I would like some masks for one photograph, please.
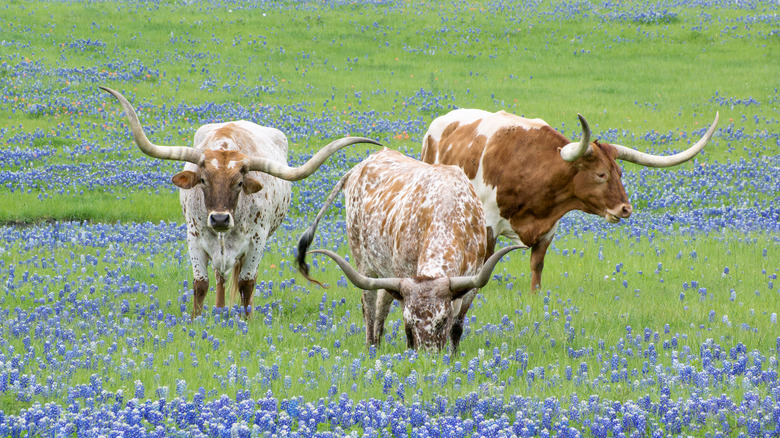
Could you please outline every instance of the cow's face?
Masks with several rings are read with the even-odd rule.
[[[627,198],[626,192],[621,180],[622,172],[616,161],[617,151],[610,145],[596,142],[590,144],[589,152],[571,164],[578,170],[573,181],[573,189],[575,197],[583,203],[582,210],[586,212],[604,217],[608,222],[615,223],[619,222],[621,218],[628,218],[631,214],[633,209]]]
[[[390,292],[399,299],[403,298],[403,317],[407,339],[410,347],[417,349],[421,348],[440,350],[445,348],[453,322],[453,316],[452,306],[453,294],[450,289],[450,281],[448,277],[430,279],[408,278],[402,279],[399,295],[394,292]]]
[[[191,189],[199,184],[203,191],[205,207],[208,212],[207,226],[216,232],[227,232],[236,224],[233,216],[240,194],[250,195],[257,192],[263,188],[262,184],[257,180],[247,175],[248,169],[245,163],[246,156],[238,152],[221,150],[216,151],[206,150],[197,171],[183,171],[175,175],[172,180],[175,185],[183,189]]]

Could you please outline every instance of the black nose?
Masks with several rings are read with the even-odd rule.
[[[227,230],[230,226],[230,215],[226,213],[212,213],[209,217],[209,226],[216,230]]]

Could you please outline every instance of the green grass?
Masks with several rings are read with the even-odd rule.
[[[141,220],[153,222],[176,220],[183,220],[178,193],[165,190],[158,193],[128,192],[123,194],[91,192],[86,196],[80,194],[64,195],[54,195],[38,198],[34,198],[26,193],[3,193],[0,197],[0,204],[14,207],[0,209],[0,223],[20,223],[44,221],[88,221],[101,222],[134,221]]]
[[[497,391],[516,375],[519,364],[514,362],[491,380],[479,375],[472,383],[452,368],[459,361],[464,367],[470,359],[489,360],[495,347],[505,355],[518,348],[529,355],[527,369],[544,368],[547,378],[524,386],[523,396],[566,400],[571,392],[627,401],[654,389],[638,380],[619,384],[592,381],[622,341],[636,352],[626,363],[628,370],[641,369],[646,359],[630,339],[648,329],[659,334],[655,343],[660,363],[669,365],[672,351],[696,365],[700,345],[711,339],[722,345],[744,344],[750,350],[773,356],[775,339],[768,315],[776,309],[766,303],[778,301],[778,290],[768,286],[770,275],[777,275],[778,245],[762,246],[763,236],[720,235],[634,239],[617,232],[611,240],[589,235],[560,237],[547,259],[543,290],[533,296],[528,294],[528,253],[515,252],[493,272],[503,277],[481,290],[470,311],[466,335],[456,355],[422,353],[411,362],[404,359],[389,367],[397,380],[417,372],[420,383],[409,394],[426,400],[438,394],[453,399],[475,391]],[[170,329],[163,323],[138,325],[139,308],[153,315],[158,308],[166,314],[187,316],[192,306],[191,290],[182,282],[191,276],[179,243],[149,244],[141,242],[130,245],[94,246],[71,243],[52,249],[14,245],[0,255],[0,261],[17,265],[17,275],[26,269],[41,276],[43,280],[5,291],[0,299],[4,308],[32,311],[38,307],[33,299],[57,298],[66,282],[71,284],[74,318],[62,324],[77,339],[106,327],[125,327],[126,333],[114,338],[122,355],[110,354],[111,339],[99,335],[93,345],[84,347],[98,358],[111,357],[109,362],[98,360],[97,370],[51,370],[66,385],[86,384],[95,371],[103,377],[105,390],[132,393],[134,380],[142,380],[148,391],[165,386],[174,389],[178,380],[186,380],[190,393],[200,387],[232,395],[243,387],[259,395],[270,389],[280,399],[305,394],[308,400],[326,396],[332,383],[354,398],[383,397],[380,386],[366,379],[365,373],[374,366],[365,349],[362,330],[352,331],[352,325],[362,328],[359,292],[355,288],[336,285],[342,274],[331,261],[321,258],[313,276],[331,285],[326,291],[306,282],[290,266],[290,258],[285,252],[271,249],[263,260],[258,281],[274,280],[275,288],[264,294],[256,293],[255,305],[272,307],[249,321],[246,335],[236,335],[235,320],[210,317]],[[386,336],[378,354],[389,359],[406,353],[400,309],[393,309],[386,325]],[[230,383],[224,379],[231,363],[246,368],[247,384]],[[588,367],[591,381],[563,379],[567,365],[577,371],[584,362]],[[103,321],[82,319],[76,314],[98,305]],[[725,382],[716,389],[739,399],[742,389]],[[278,365],[280,378],[263,380],[264,368]],[[16,400],[0,400],[0,409],[15,411],[21,406]],[[7,342],[23,352],[22,334],[7,338]],[[333,319],[327,331],[316,331],[316,319]],[[593,349],[582,357],[569,357],[568,349]],[[363,367],[356,377],[347,372],[354,359]],[[447,384],[435,383],[446,369],[452,374]],[[172,330],[174,341],[156,346],[153,339],[166,339]],[[48,260],[49,268],[30,266],[32,260]],[[328,350],[325,356],[309,351],[315,344]],[[128,292],[132,284],[148,289],[147,293]],[[692,389],[680,386],[674,394],[687,396]],[[674,338],[678,344],[672,350],[663,346]],[[205,301],[210,307],[214,301],[213,289]],[[112,280],[111,272],[120,272],[122,281]],[[280,290],[280,281],[296,283]],[[206,335],[221,341],[216,348]],[[428,375],[437,377],[433,383],[423,380]],[[457,376],[463,378],[460,386],[453,383]],[[121,309],[123,300],[128,300],[127,311]],[[63,267],[72,272],[63,279]]]
[[[401,100],[422,88],[453,97],[443,107],[430,110],[410,108],[405,111],[430,119],[447,111],[447,105],[509,111],[543,118],[555,127],[576,125],[575,113],[580,112],[598,129],[626,128],[633,132],[691,129],[692,122],[709,123],[717,109],[723,113],[722,127],[732,118],[740,126],[738,109],[720,108],[708,101],[716,94],[738,98],[753,97],[764,103],[776,94],[778,45],[771,39],[765,43],[757,34],[768,34],[772,25],[760,22],[724,32],[731,20],[746,16],[745,10],[715,9],[720,20],[702,21],[698,11],[678,9],[676,18],[667,23],[640,24],[629,21],[602,21],[581,16],[560,20],[531,10],[517,22],[512,15],[478,10],[460,11],[461,5],[446,4],[436,9],[410,3],[409,11],[371,6],[318,8],[295,15],[271,8],[265,17],[257,10],[229,12],[219,7],[207,14],[195,8],[164,4],[149,11],[140,6],[119,4],[98,8],[84,4],[24,2],[8,5],[9,13],[25,11],[23,22],[8,21],[3,28],[7,39],[28,41],[31,47],[20,49],[8,64],[24,59],[65,68],[85,68],[116,60],[133,60],[164,75],[128,83],[101,80],[96,84],[114,86],[156,106],[165,103],[234,102],[245,105],[283,105],[305,103],[312,112],[357,110],[400,111]],[[66,86],[85,98],[97,92],[92,81],[68,84],[47,76],[35,79],[40,88],[60,91]],[[52,121],[36,112],[33,118],[5,106],[0,114],[12,126],[22,123],[26,130]],[[73,40],[88,37],[79,30],[89,29],[89,38],[103,42],[105,47],[80,50],[67,47]],[[6,90],[15,97],[26,98],[26,106],[41,101],[36,95],[24,97],[31,84],[12,80],[17,89]],[[55,111],[65,121],[94,120],[94,116]],[[393,144],[419,148],[419,137]],[[245,93],[254,86],[269,86],[273,92]],[[770,107],[758,108],[758,116],[773,117]],[[67,23],[52,25],[53,16],[68,17]],[[199,89],[206,79],[214,82],[210,92]],[[186,119],[171,120],[175,127],[186,126]],[[716,150],[711,159],[724,158]]]
[[[575,113],[586,115],[595,134],[643,150],[679,150],[720,111],[720,131],[698,161],[709,164],[776,158],[780,45],[773,20],[751,20],[756,11],[736,8],[673,8],[677,16],[652,23],[601,20],[596,12],[544,14],[559,4],[495,12],[478,3],[319,6],[292,4],[306,9],[295,13],[284,6],[247,10],[181,4],[40,2],[15,0],[1,5],[0,39],[17,43],[0,50],[0,150],[51,149],[55,154],[18,165],[0,157],[0,175],[51,166],[129,163],[117,173],[148,169],[129,137],[118,105],[96,87],[105,84],[135,99],[143,125],[156,129],[150,137],[155,143],[188,145],[202,118],[225,119],[227,109],[203,115],[171,112],[176,105],[236,104],[256,115],[273,108],[269,121],[290,135],[292,155],[309,152],[333,138],[322,132],[300,135],[308,117],[325,119],[357,136],[368,132],[391,148],[419,152],[422,133],[385,130],[359,124],[358,115],[373,110],[382,121],[412,120],[411,127],[423,125],[454,107],[474,107],[542,118],[568,136],[580,132]],[[145,383],[147,394],[185,379],[189,400],[199,387],[234,396],[237,389],[250,388],[255,398],[269,390],[282,399],[304,394],[308,401],[327,396],[331,384],[354,398],[384,397],[372,374],[376,361],[398,381],[417,372],[419,387],[408,389],[407,400],[485,394],[520,393],[528,397],[568,399],[573,393],[626,401],[657,390],[639,375],[619,384],[595,380],[632,326],[632,335],[658,331],[658,365],[672,367],[674,355],[699,367],[698,348],[709,338],[727,348],[740,344],[774,358],[777,326],[769,322],[780,301],[775,284],[780,254],[776,235],[730,231],[634,238],[620,225],[610,234],[559,234],[546,259],[542,292],[529,294],[528,253],[514,252],[495,272],[504,279],[490,283],[473,303],[468,332],[457,355],[424,353],[409,361],[399,308],[394,309],[386,326],[387,338],[374,359],[364,346],[359,290],[337,285],[342,273],[323,258],[313,275],[332,286],[326,292],[306,282],[290,267],[291,251],[301,230],[279,230],[269,244],[257,280],[274,282],[273,291],[256,294],[255,304],[270,307],[249,320],[247,334],[237,335],[238,320],[212,316],[173,327],[141,325],[140,308],[186,318],[192,307],[190,268],[182,241],[153,240],[121,245],[79,243],[77,238],[51,246],[20,243],[0,246],[1,275],[14,264],[17,280],[26,271],[43,279],[0,289],[0,304],[10,319],[65,297],[70,314],[96,307],[114,332],[89,343],[103,324],[72,317],[62,323],[73,341],[99,358],[95,369],[29,369],[42,383],[50,375],[67,386],[88,383],[92,374],[102,375],[106,391],[122,390],[130,399],[135,379]],[[183,221],[175,191],[78,185],[12,191],[0,184],[0,220],[21,234],[34,222],[85,221],[97,223]],[[456,362],[487,361],[496,347],[505,356],[517,349],[528,354],[528,370],[542,366],[548,379],[507,384],[518,372],[517,362],[491,377],[479,373],[473,382],[454,370]],[[734,198],[771,203],[778,195],[750,184],[763,181],[753,174],[744,187],[701,201],[710,205],[733,205]],[[159,74],[119,81],[105,64],[135,61]],[[0,397],[0,410],[14,414],[33,402],[62,401],[68,394],[61,393],[24,402],[6,395]],[[628,193],[660,193],[667,175],[660,172],[626,187]],[[725,380],[706,390],[739,399],[745,390],[742,380]],[[26,59],[48,68],[43,75],[12,76],[8,69]],[[646,140],[641,137],[651,131],[689,134],[685,141]],[[247,369],[247,386],[225,380],[231,363]],[[31,332],[15,336],[4,333],[3,341],[20,355]],[[74,74],[66,80],[49,74],[52,68],[92,69],[99,75]],[[590,379],[564,380],[566,366],[578,370],[585,362]],[[643,369],[642,349],[633,346],[635,355],[627,360],[627,370]],[[88,37],[106,46],[71,49],[67,44]],[[346,152],[349,157],[362,156],[373,147],[355,146]],[[672,387],[672,398],[691,395],[690,386]],[[181,166],[166,164],[152,170],[170,176]],[[315,330],[320,317],[333,318],[326,333]],[[441,386],[424,378],[437,379],[447,369],[451,379]],[[422,89],[433,94],[425,104],[413,98]],[[334,179],[345,169],[336,168],[316,177]],[[298,198],[305,183],[297,183],[294,203],[317,202]],[[639,196],[634,205],[639,212],[652,200]],[[279,379],[265,378],[273,364],[279,366]],[[354,378],[347,369],[357,359],[361,370]],[[573,359],[567,349],[593,349]],[[153,338],[167,339],[171,331],[174,340],[155,347]],[[630,2],[615,8],[626,11],[645,3]],[[327,357],[311,352],[314,344],[327,349]],[[760,106],[732,102],[754,98]],[[625,165],[626,173],[639,174],[637,166]],[[213,280],[206,304],[214,304]],[[293,204],[292,220],[304,214]],[[148,293],[126,292],[136,284]],[[686,187],[673,187],[686,201]],[[14,137],[38,132],[31,140]],[[72,152],[85,141],[91,148]],[[763,398],[766,388],[751,388]],[[120,353],[108,354],[115,341]],[[501,323],[505,314],[514,328]],[[676,338],[677,347],[662,347]]]

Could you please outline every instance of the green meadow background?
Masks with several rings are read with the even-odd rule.
[[[371,135],[393,148],[419,152],[422,133],[432,119],[458,106],[507,111],[544,120],[567,135],[579,135],[578,112],[586,116],[595,134],[611,133],[617,141],[651,152],[682,149],[691,139],[691,131],[710,124],[719,110],[723,129],[776,132],[779,40],[772,14],[776,6],[735,8],[673,7],[646,2],[628,2],[602,10],[592,3],[439,3],[343,4],[269,3],[267,9],[185,4],[178,2],[121,2],[117,3],[12,1],[5,3],[2,23],[4,96],[0,114],[6,138],[19,131],[52,133],[79,123],[79,130],[34,140],[32,145],[58,149],[90,138],[111,146],[127,142],[112,135],[125,124],[119,108],[97,85],[113,87],[144,104],[138,110],[143,123],[154,129],[154,142],[189,145],[200,120],[196,115],[170,110],[177,105],[235,105],[251,113],[276,112],[273,123],[293,138],[292,151],[310,151],[331,139],[313,129],[304,136],[294,136],[304,128],[301,113],[339,127],[340,133]],[[177,192],[148,195],[104,188],[69,197],[52,194],[43,202],[32,201],[38,194],[1,193],[0,202],[17,206],[0,212],[0,220],[29,222],[39,219],[176,220],[179,211]],[[774,142],[733,143],[716,139],[699,161],[729,160],[776,152]],[[61,155],[50,162],[99,162],[117,159],[117,154],[85,153],[75,156]],[[11,77],[8,66],[23,61],[48,66],[42,73]],[[148,71],[125,81],[112,69],[130,63]],[[385,131],[365,113],[378,120],[409,121],[409,130]],[[649,132],[672,135],[649,143],[637,138]],[[753,98],[763,105],[738,103]],[[130,147],[121,154],[138,153]],[[70,75],[51,73],[66,70]]]
[[[51,149],[51,156],[17,165],[6,161],[2,171],[8,178],[41,169],[41,177],[55,180],[80,163],[97,170],[115,162],[116,183],[51,190],[30,184],[21,191],[0,187],[0,221],[18,230],[58,223],[183,222],[176,190],[164,180],[152,188],[123,187],[123,173],[150,170],[172,177],[180,163],[150,163],[132,143],[118,104],[96,86],[114,87],[133,101],[155,144],[189,145],[198,125],[242,114],[261,116],[288,135],[295,160],[346,134],[367,136],[412,155],[419,153],[422,134],[432,119],[460,106],[505,111],[542,119],[571,138],[579,136],[578,112],[587,117],[595,137],[658,154],[685,149],[720,112],[719,130],[702,155],[671,172],[690,176],[691,186],[664,187],[666,175],[621,162],[636,215],[678,213],[703,202],[693,195],[726,179],[741,202],[777,200],[776,176],[746,175],[743,183],[715,174],[702,181],[699,169],[738,162],[765,163],[766,175],[777,175],[780,38],[776,3],[657,3],[521,2],[269,3],[265,5],[174,2],[44,2],[11,0],[0,7],[0,149]],[[223,318],[208,316],[174,332],[172,341],[159,348],[149,343],[124,347],[133,365],[102,364],[104,387],[131,393],[136,379],[151,390],[185,381],[190,395],[197,388],[234,395],[239,388],[226,375],[230,362],[259,377],[275,363],[282,377],[275,380],[248,379],[253,395],[269,390],[279,397],[327,398],[331,385],[355,398],[385,397],[375,375],[389,374],[396,384],[414,373],[420,376],[418,388],[407,388],[409,399],[453,398],[472,393],[567,399],[575,392],[582,400],[593,394],[625,402],[649,393],[657,400],[659,389],[640,375],[620,384],[609,383],[609,357],[644,329],[658,334],[659,365],[668,369],[680,358],[700,368],[699,347],[709,339],[728,348],[738,344],[776,358],[778,290],[775,286],[780,258],[777,233],[729,225],[704,231],[634,230],[629,219],[602,231],[601,218],[573,213],[578,230],[561,230],[547,256],[541,292],[529,294],[528,254],[518,251],[497,266],[497,279],[481,291],[470,313],[469,329],[457,353],[407,353],[399,308],[392,310],[385,340],[375,356],[365,348],[358,290],[344,283],[335,265],[320,258],[315,275],[332,286],[326,292],[304,281],[291,266],[292,248],[313,214],[293,206],[289,224],[276,232],[264,257],[258,281],[275,281],[274,289],[256,295],[255,304],[270,308],[249,321],[244,336]],[[130,280],[156,287],[155,294],[127,295],[83,289],[78,298],[113,310],[129,299],[129,316],[149,305],[182,317],[191,311],[191,273],[183,240],[152,245],[122,244],[110,250],[76,240],[69,244],[33,247],[21,241],[4,245],[0,259],[48,278],[53,290],[71,281],[85,285],[89,274],[120,268]],[[486,363],[495,349],[507,354],[518,349],[528,355],[528,369],[543,368],[548,378],[535,381],[518,378],[518,364],[457,382],[439,379],[458,363]],[[334,180],[374,147],[357,145],[312,177],[311,185],[296,184],[294,202],[318,207]],[[28,285],[0,297],[5,309],[33,309],[41,287]],[[703,391],[740,398],[746,389],[742,381],[725,381]],[[170,331],[163,325],[126,336],[167,339]],[[78,370],[62,378],[71,385],[87,382],[94,371]],[[679,203],[651,208],[666,189],[682,197]],[[31,404],[7,396],[0,407],[8,414]],[[578,380],[564,379],[567,365],[578,371],[584,362],[590,374]],[[36,256],[54,260],[69,271],[32,266]],[[645,360],[639,348],[624,366],[636,372]],[[688,396],[697,391],[683,385],[672,387],[672,398]],[[70,322],[75,338],[90,333],[90,326]],[[122,78],[128,64],[138,66],[139,75]],[[355,360],[360,365],[357,377],[344,370]],[[726,195],[711,202],[728,206],[735,202]],[[32,66],[23,75],[14,73],[21,62]],[[338,229],[322,235],[339,244]],[[111,345],[96,345],[96,354],[108,354]],[[569,351],[590,349],[590,355],[572,357]],[[22,352],[21,338],[6,340]],[[18,135],[38,132],[28,140],[17,141]],[[763,398],[766,387],[749,387]],[[318,330],[318,319],[331,321]],[[340,252],[349,251],[342,236]]]

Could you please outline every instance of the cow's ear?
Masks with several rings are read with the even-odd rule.
[[[243,182],[243,189],[244,193],[248,195],[253,194],[259,191],[264,187],[262,183],[258,180],[254,178],[248,177],[245,176]]]
[[[193,187],[199,183],[199,177],[196,172],[188,171],[183,171],[173,176],[172,180],[173,184],[182,189],[189,189]]]

